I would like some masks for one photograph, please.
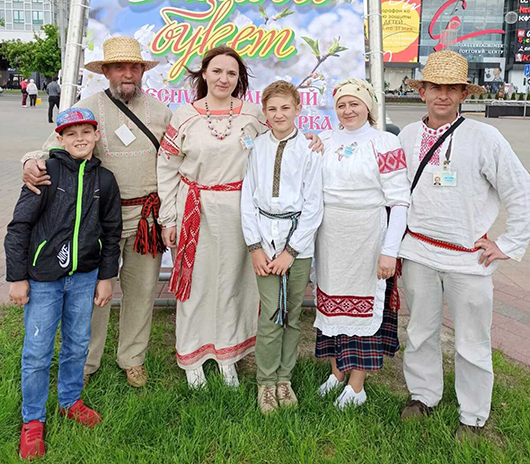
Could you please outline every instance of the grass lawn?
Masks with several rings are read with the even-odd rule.
[[[83,395],[86,403],[102,413],[104,421],[94,429],[87,429],[58,416],[56,394],[57,358],[53,361],[46,433],[47,456],[37,462],[58,464],[66,463],[321,463],[396,464],[401,463],[425,464],[530,463],[530,370],[505,359],[499,351],[494,354],[496,378],[493,396],[493,410],[482,440],[476,448],[455,441],[453,433],[458,423],[457,403],[453,387],[454,376],[449,355],[445,361],[446,383],[444,399],[430,418],[402,423],[398,416],[407,398],[401,368],[402,352],[393,360],[387,360],[384,369],[368,378],[366,389],[369,399],[363,406],[340,413],[333,406],[334,394],[322,400],[315,391],[328,375],[328,365],[312,358],[314,334],[311,328],[313,313],[308,311],[303,316],[303,336],[300,359],[294,372],[293,386],[300,400],[298,409],[281,411],[273,416],[262,417],[257,409],[254,361],[251,356],[239,363],[241,386],[237,391],[224,387],[215,364],[211,362],[205,363],[208,387],[200,391],[189,391],[183,370],[178,369],[174,360],[174,318],[171,310],[160,309],[155,314],[150,349],[146,363],[150,378],[146,388],[134,389],[126,384],[125,377],[114,361],[117,342],[117,311],[112,312],[106,351],[100,371],[93,376]],[[20,308],[5,307],[0,309],[0,463],[18,463],[18,443],[21,424],[20,359],[23,337],[22,312]]]

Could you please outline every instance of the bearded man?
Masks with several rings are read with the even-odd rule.
[[[96,115],[101,133],[101,139],[96,145],[94,153],[101,161],[103,166],[112,171],[118,183],[122,199],[123,233],[120,245],[123,264],[120,271],[120,283],[123,294],[120,315],[117,363],[126,373],[128,383],[134,387],[141,387],[147,383],[147,374],[144,363],[150,335],[153,307],[161,263],[163,248],[156,219],[160,203],[157,192],[157,153],[159,144],[171,119],[172,112],[158,100],[142,92],[141,85],[144,72],[155,67],[159,62],[142,60],[139,42],[129,37],[114,37],[104,42],[104,59],[86,64],[85,69],[105,76],[109,81],[109,89],[82,100],[73,106],[87,108]],[[85,384],[99,367],[105,346],[110,310],[110,304],[103,308],[96,308],[93,313],[91,326],[92,334],[85,370]],[[44,160],[48,155],[48,150],[57,143],[53,133],[45,143],[42,150],[26,154],[23,159],[24,165],[23,179],[28,187],[39,194],[36,185],[50,185]]]

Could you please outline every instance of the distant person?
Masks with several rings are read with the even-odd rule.
[[[31,79],[26,89],[30,99],[30,107],[35,107],[38,94],[38,89],[33,79]]]
[[[46,91],[48,95],[49,108],[48,109],[48,117],[49,123],[53,123],[53,112],[55,105],[59,109],[61,89],[60,85],[58,83],[58,76],[54,76],[51,83],[47,85]]]
[[[23,79],[21,83],[22,102],[22,106],[23,108],[27,108],[27,99],[28,93],[27,91],[28,81],[27,79]]]

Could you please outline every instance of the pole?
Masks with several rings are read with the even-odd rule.
[[[65,58],[64,57],[63,80],[60,102],[60,111],[64,110],[73,106],[76,101],[77,95],[77,85],[78,79],[80,58],[82,49],[82,40],[84,33],[86,10],[88,8],[89,0],[75,0],[71,5],[68,29]]]
[[[377,124],[377,128],[381,130],[386,130],[386,112],[384,86],[383,52],[382,35],[382,25],[381,0],[367,0],[368,11],[369,51],[366,53],[369,57],[369,70],[370,78],[377,100],[378,117]]]
[[[65,34],[66,30],[65,25],[65,9],[64,0],[56,0],[56,7],[58,11],[58,25],[60,38],[61,60],[61,66],[64,70],[65,52]]]

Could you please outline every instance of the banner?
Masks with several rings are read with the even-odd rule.
[[[419,37],[422,0],[382,0],[381,6],[382,12],[383,46],[385,62],[398,62],[405,63],[418,61]]]
[[[516,31],[515,58],[515,63],[530,63],[530,0],[519,0],[517,12],[518,16]]]
[[[102,43],[109,37],[123,35],[133,37],[140,42],[144,59],[161,61],[158,66],[144,75],[143,90],[173,108],[179,105],[193,101],[194,96],[186,78],[186,68],[197,70],[202,57],[209,49],[222,44],[227,44],[236,50],[250,67],[253,76],[246,99],[259,104],[261,92],[271,82],[281,79],[291,82],[300,88],[303,108],[298,124],[300,129],[314,131],[330,129],[334,115],[332,91],[337,82],[348,77],[365,77],[365,67],[363,24],[364,9],[362,0],[337,1],[323,0],[107,0],[92,0],[85,53],[85,63],[103,59]],[[84,70],[82,98],[108,87],[108,83],[104,77]]]

